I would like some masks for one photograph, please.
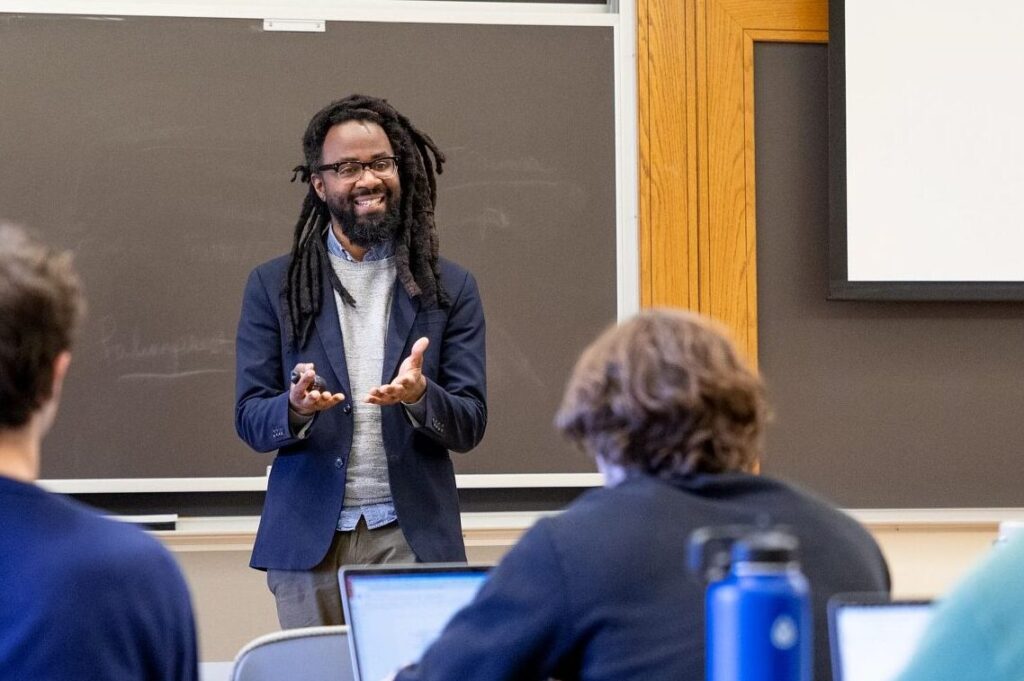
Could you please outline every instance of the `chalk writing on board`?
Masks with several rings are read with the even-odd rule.
[[[228,373],[230,369],[201,369],[197,370],[169,373],[129,373],[118,376],[118,380],[139,380],[156,379],[171,380],[176,379],[189,378],[201,375]]]
[[[443,228],[457,228],[461,231],[465,230],[467,234],[473,233],[479,239],[484,239],[488,231],[504,231],[510,229],[512,225],[512,221],[508,213],[504,209],[496,207],[488,207],[475,214],[463,218],[449,219],[444,222]]]
[[[504,188],[513,187],[520,189],[533,187],[548,188],[552,189],[565,187],[567,183],[554,180],[524,179],[522,180],[481,180],[456,184],[445,187],[446,192],[450,193],[459,191],[468,190],[478,191],[479,189],[487,187],[500,187]]]
[[[495,157],[485,155],[478,151],[464,147],[455,147],[450,150],[450,155],[454,163],[456,158],[459,164],[473,167],[476,172],[508,172],[521,173],[534,177],[544,174],[560,174],[559,168],[546,164],[535,156],[530,155],[520,156],[506,155]]]
[[[199,263],[229,264],[238,263],[252,264],[267,259],[268,254],[276,254],[280,249],[279,240],[257,239],[236,240],[226,243],[218,243],[210,242],[205,234],[189,236],[183,246],[183,256],[188,262]],[[282,226],[282,232],[287,232],[287,226]]]
[[[231,358],[234,353],[234,340],[230,338],[213,338],[201,337],[191,334],[182,335],[172,339],[155,341],[145,339],[139,329],[135,328],[123,335],[118,332],[117,324],[110,316],[101,320],[100,348],[104,359],[110,362],[126,362],[137,361],[152,362],[158,359],[166,372],[156,372],[171,374],[183,371],[182,365],[189,359],[204,357]]]

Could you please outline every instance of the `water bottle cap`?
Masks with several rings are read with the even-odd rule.
[[[796,561],[798,552],[799,541],[792,535],[781,531],[774,530],[750,534],[737,540],[732,548],[732,563],[788,563]]]

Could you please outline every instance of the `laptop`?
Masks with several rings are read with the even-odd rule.
[[[416,564],[399,566],[372,566],[344,567],[338,572],[355,681],[380,681],[401,667],[419,660],[425,650],[437,637],[454,614],[471,601],[486,579],[489,565]]]
[[[829,599],[828,615],[833,681],[892,681],[908,663],[933,613],[933,603],[928,600],[890,600],[886,594],[841,594]]]

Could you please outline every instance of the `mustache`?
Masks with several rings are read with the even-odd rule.
[[[376,189],[367,189],[355,190],[349,194],[349,198],[352,200],[369,196],[385,196],[390,198],[391,194],[391,191],[385,187],[383,187]]]

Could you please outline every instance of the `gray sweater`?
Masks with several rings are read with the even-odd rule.
[[[338,309],[351,391],[349,396],[354,422],[353,440],[347,474],[344,503],[347,508],[385,502],[391,499],[387,465],[382,436],[380,407],[362,401],[371,389],[382,384],[383,359],[387,329],[396,277],[396,266],[394,257],[372,261],[352,262],[331,254],[330,259],[333,268],[345,288],[357,302],[355,306],[345,305],[335,291],[335,300]]]

